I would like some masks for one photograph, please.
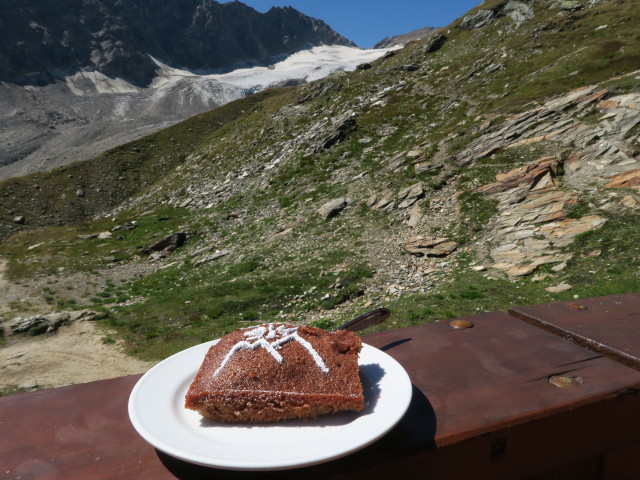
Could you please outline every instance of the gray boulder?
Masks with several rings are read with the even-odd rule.
[[[318,209],[318,212],[324,220],[329,219],[337,215],[349,205],[350,199],[342,197],[330,201],[324,204]]]
[[[534,17],[534,12],[533,8],[529,5],[525,3],[517,1],[511,0],[505,6],[503,10],[503,14],[511,19],[518,24],[522,23]]]
[[[103,318],[106,314],[99,314],[90,310],[81,310],[83,311],[59,312],[43,315],[38,315],[30,317],[17,317],[10,321],[8,325],[11,334],[25,333],[33,336],[55,332],[63,325],[72,323],[76,321],[86,320],[88,321]]]
[[[404,250],[416,256],[439,257],[447,256],[456,250],[457,246],[456,242],[451,241],[447,238],[437,238],[435,239],[418,237],[406,242],[403,246]]]
[[[186,233],[182,232],[175,232],[165,237],[156,243],[142,249],[142,253],[147,254],[154,252],[170,252],[183,245],[186,240]]]
[[[443,46],[447,39],[445,35],[439,33],[429,37],[425,42],[423,49],[424,53],[430,53],[434,52],[438,50]]]
[[[425,195],[425,190],[423,182],[419,182],[400,191],[397,199],[399,203],[398,208],[408,208],[414,204]]]
[[[12,320],[9,324],[9,328],[12,333],[27,333],[33,336],[54,332],[62,325],[68,322],[70,317],[68,313],[64,312],[40,316],[24,317],[18,317]]]
[[[477,29],[482,28],[490,24],[495,20],[496,16],[494,11],[489,9],[483,9],[474,14],[465,16],[458,27],[464,30],[473,30]]]
[[[357,128],[357,120],[356,122],[357,115],[353,112],[349,111],[336,119],[330,132],[322,142],[322,147],[325,149],[331,148],[335,144],[343,140],[351,132]]]

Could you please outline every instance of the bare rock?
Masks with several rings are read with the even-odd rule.
[[[397,200],[399,203],[397,208],[408,208],[414,204],[425,195],[424,182],[419,182],[402,190],[398,194]]]
[[[415,228],[421,221],[423,217],[422,209],[418,203],[416,203],[411,210],[410,215],[410,216],[407,223],[410,227]]]
[[[201,258],[197,259],[194,263],[195,267],[196,266],[213,261],[228,255],[231,253],[231,250],[220,250],[213,253],[206,255]]]
[[[18,215],[13,218],[13,221],[15,224],[22,225],[25,223],[25,217],[21,215]]]
[[[635,186],[640,186],[640,169],[634,169],[611,177],[610,182],[604,187],[609,188],[627,188]]]
[[[61,312],[47,315],[40,315],[29,317],[15,317],[9,324],[9,328],[12,334],[25,333],[34,336],[57,331],[60,326],[66,323],[69,323],[70,317],[69,312]]]
[[[372,196],[369,200],[371,208],[375,210],[386,211],[390,211],[395,209],[397,205],[396,198],[392,191],[387,189],[379,195]]]
[[[97,312],[90,310],[82,310],[80,311],[74,311],[68,312],[69,316],[69,324],[77,321],[93,321],[104,318],[107,316],[106,312]]]
[[[403,245],[404,250],[414,255],[420,256],[437,257],[441,257],[449,255],[457,248],[457,244],[447,238],[437,238],[435,239],[416,237]]]
[[[425,41],[423,49],[424,53],[430,53],[434,52],[438,50],[443,46],[447,39],[447,37],[440,33],[431,36]]]
[[[339,117],[334,121],[334,125],[328,135],[322,142],[322,146],[324,149],[328,149],[345,138],[351,132],[357,128],[357,114],[350,111]]]
[[[414,164],[414,168],[416,175],[426,172],[435,172],[443,168],[443,164],[439,163],[429,162],[420,162]]]
[[[193,198],[190,197],[186,199],[179,205],[180,207],[181,208],[185,208],[187,207],[193,203]]]
[[[341,197],[330,201],[324,204],[318,209],[318,212],[324,220],[329,219],[339,214],[343,210],[351,203],[350,199],[345,197]]]
[[[404,165],[405,161],[405,156],[408,152],[401,152],[391,157],[387,162],[387,166],[382,171],[397,171]]]
[[[546,291],[552,293],[560,293],[574,288],[572,285],[568,284],[558,284],[560,285],[552,286],[545,288]]]
[[[557,1],[556,4],[557,8],[568,11],[575,11],[580,10],[584,8],[584,5],[580,2],[572,0],[560,0],[562,1]]]
[[[554,272],[559,272],[563,270],[567,267],[567,263],[565,262],[563,262],[556,265],[551,268]]]
[[[630,195],[626,195],[621,199],[620,203],[624,206],[628,208],[634,209],[634,208],[638,207],[638,202],[634,196]]]
[[[486,26],[490,24],[495,20],[496,16],[493,10],[487,9],[480,9],[477,13],[470,15],[465,16],[458,27],[464,30],[473,30],[481,28]]]
[[[554,156],[541,158],[529,165],[517,168],[502,174],[496,175],[496,182],[482,187],[478,189],[481,193],[490,194],[506,191],[513,188],[524,185],[530,185],[534,190],[543,179],[543,186],[547,188],[555,187],[555,183],[552,179],[557,175],[558,169],[558,162]]]
[[[165,237],[151,246],[146,247],[142,249],[142,253],[147,254],[154,252],[170,252],[183,245],[186,240],[186,233],[182,232],[175,232]]]
[[[544,225],[540,229],[540,233],[551,239],[556,246],[565,246],[572,242],[576,235],[600,228],[608,219],[597,215],[590,215],[575,219],[566,219]]]
[[[534,17],[534,11],[532,7],[526,3],[510,0],[504,7],[502,13],[510,18],[518,24],[522,23]]]
[[[150,262],[155,262],[160,260],[166,258],[166,255],[162,252],[152,252],[149,256],[149,258],[148,258]]]
[[[522,266],[514,266],[507,270],[507,275],[511,277],[512,276],[524,276],[528,275],[532,273],[536,270],[537,266],[538,265],[532,264],[528,265]]]

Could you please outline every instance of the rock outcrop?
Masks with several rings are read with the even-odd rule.
[[[457,248],[457,244],[447,238],[426,238],[418,237],[411,240],[403,245],[404,250],[414,255],[432,257],[441,257],[449,255]]]
[[[475,13],[465,16],[460,23],[459,28],[466,30],[472,30],[479,29],[491,24],[495,20],[496,16],[495,11],[488,9],[481,9]]]
[[[631,185],[640,165],[640,161],[634,153],[640,134],[635,127],[640,124],[640,94],[634,93],[611,96],[608,90],[593,85],[575,90],[566,95],[548,101],[541,106],[508,119],[501,125],[490,127],[454,158],[460,166],[470,166],[483,159],[505,150],[548,141],[552,141],[572,149],[565,163],[565,179],[574,187],[586,188],[594,181],[602,185],[613,182],[627,185],[625,178],[631,179]],[[587,122],[582,119],[589,114],[598,114],[598,122]]]
[[[427,27],[419,29],[403,34],[385,38],[375,44],[372,48],[376,49],[391,48],[391,47],[403,45],[411,41],[415,41],[432,35],[440,29],[431,27]]]
[[[153,252],[162,252],[166,254],[178,248],[183,245],[187,237],[186,233],[182,232],[175,232],[168,235],[153,244],[146,247],[140,251],[145,254],[149,254]]]
[[[528,165],[497,175],[496,182],[478,188],[477,191],[489,196],[498,202],[496,214],[489,227],[491,233],[487,236],[494,245],[489,253],[494,262],[493,268],[503,271],[510,276],[528,275],[544,264],[555,264],[560,269],[572,258],[572,254],[560,253],[559,249],[571,243],[576,235],[599,228],[606,222],[605,218],[598,215],[589,215],[575,219],[566,217],[567,209],[578,201],[578,193],[560,190],[555,180],[559,167],[556,157],[544,157]]]
[[[331,218],[337,215],[348,206],[351,200],[347,198],[341,197],[327,202],[321,206],[318,210],[318,212],[322,218],[326,220]]]
[[[10,321],[8,325],[11,334],[25,334],[34,336],[46,333],[55,333],[61,326],[83,320],[89,321],[104,317],[104,315],[90,310],[80,310],[82,311],[59,312],[43,315],[39,315],[28,317],[17,317]]]

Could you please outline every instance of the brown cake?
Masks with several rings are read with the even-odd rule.
[[[361,340],[354,333],[345,331],[327,332],[317,328],[284,324],[267,324],[238,330],[225,336],[215,345],[210,348],[198,372],[187,393],[185,406],[212,420],[224,422],[266,422],[297,418],[308,418],[349,410],[361,410],[364,405],[358,365],[358,355],[361,348]]]

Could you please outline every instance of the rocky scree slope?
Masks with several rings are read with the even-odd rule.
[[[98,1],[66,0],[59,2],[31,0],[27,2],[5,1],[0,6],[0,138],[0,179],[46,170],[76,161],[90,159],[111,148],[143,136],[271,85],[301,83],[316,72],[293,71],[284,58],[302,50],[312,57],[323,57],[324,64],[318,70],[354,68],[356,64],[349,57],[360,53],[366,56],[368,52],[339,46],[354,45],[320,21],[303,15],[292,8],[274,8],[262,14],[239,2],[222,4],[209,0]],[[232,69],[270,64],[273,76],[247,69],[246,76],[256,80],[252,85],[229,75]],[[323,56],[321,48],[329,49]]]
[[[230,117],[182,148],[179,163],[168,158],[159,176],[100,218],[88,218],[80,225],[32,229],[29,218],[38,212],[1,212],[8,236],[0,246],[0,255],[8,259],[7,276],[17,282],[33,282],[39,285],[28,302],[13,302],[5,318],[31,310],[93,307],[109,312],[104,324],[117,330],[133,355],[156,359],[254,321],[312,321],[327,328],[370,307],[386,305],[395,313],[384,329],[526,304],[639,290],[640,98],[639,2],[487,1],[442,31],[350,73],[338,73],[308,85],[264,92],[253,104],[229,103]],[[96,197],[52,195],[64,208],[80,213],[79,204],[98,205]],[[33,185],[33,176],[0,184],[0,194],[10,199],[20,185]],[[66,279],[83,272],[89,281],[66,292]],[[61,191],[72,192],[78,180],[59,175]],[[190,128],[188,123],[171,127],[174,137]],[[127,265],[132,276],[108,279]],[[122,148],[131,153],[142,144],[135,142]],[[50,183],[39,181],[40,190],[53,191]],[[162,153],[149,153],[151,163]]]

